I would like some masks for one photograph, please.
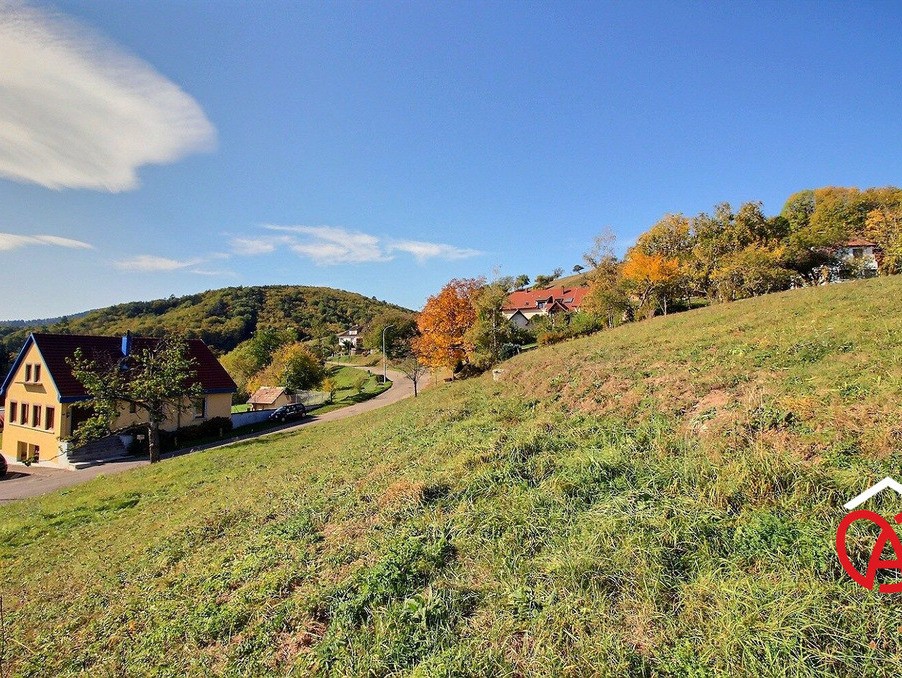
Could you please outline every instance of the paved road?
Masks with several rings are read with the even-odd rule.
[[[76,471],[62,470],[37,466],[26,467],[20,464],[10,464],[8,477],[0,482],[0,504],[28,497],[37,496],[85,482],[97,476],[122,472],[148,464],[147,460],[123,460],[107,462]],[[217,448],[235,444],[245,440],[275,435],[309,426],[346,418],[390,405],[413,395],[413,384],[402,373],[389,369],[387,373],[393,384],[387,391],[369,400],[320,415],[312,415],[299,422],[261,432],[244,435],[230,440],[181,450],[163,455],[163,460],[195,451]],[[428,383],[428,374],[421,377],[418,387],[421,391]],[[382,370],[375,368],[358,368],[381,375]]]

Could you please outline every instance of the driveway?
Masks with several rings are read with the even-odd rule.
[[[75,471],[36,466],[27,467],[20,464],[10,463],[8,477],[0,482],[0,504],[48,493],[60,489],[83,483],[96,477],[125,471],[149,464],[147,460],[127,460],[113,460]],[[184,449],[162,455],[164,460],[192,452],[223,447],[236,444],[249,439],[260,438],[297,430],[301,428],[347,418],[390,405],[413,395],[413,384],[403,373],[389,369],[386,374],[393,384],[388,390],[369,400],[325,413],[319,416],[311,415],[298,422],[289,424],[265,431],[236,437],[224,442],[219,442]],[[429,384],[429,374],[421,376],[418,386],[420,391]],[[381,374],[383,370],[376,368],[357,368],[376,374]]]

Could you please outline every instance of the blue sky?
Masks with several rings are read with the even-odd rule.
[[[600,230],[612,227],[622,249],[666,212],[698,213],[721,201],[761,200],[771,215],[793,191],[826,185],[874,186],[899,183],[902,54],[897,35],[902,9],[891,3],[681,3],[603,2],[405,3],[63,2],[25,5],[0,1],[0,285],[0,319],[52,316],[134,299],[149,299],[233,285],[312,284],[352,290],[418,309],[450,277],[569,271]]]

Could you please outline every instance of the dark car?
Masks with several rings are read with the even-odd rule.
[[[0,479],[4,478],[7,472],[8,468],[6,460],[1,453],[0,456]]]
[[[307,412],[305,406],[299,403],[300,404],[291,404],[282,406],[277,409],[269,416],[269,420],[274,421],[285,422],[300,419],[306,416]]]

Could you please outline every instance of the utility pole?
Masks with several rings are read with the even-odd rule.
[[[384,327],[382,333],[383,362],[383,385],[387,380],[387,362],[386,339],[386,331],[394,326],[390,324]]]

